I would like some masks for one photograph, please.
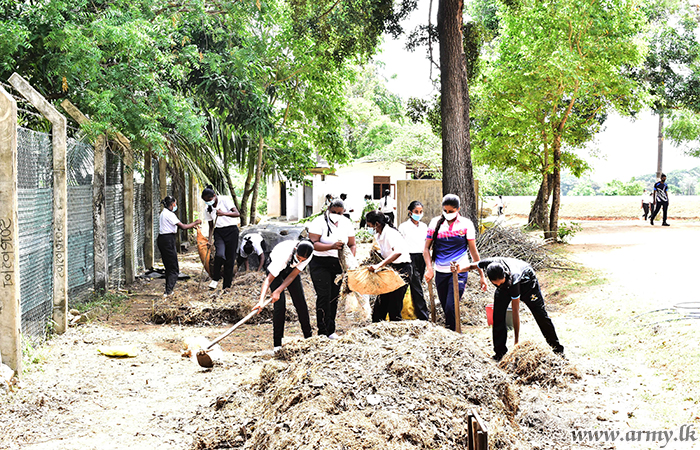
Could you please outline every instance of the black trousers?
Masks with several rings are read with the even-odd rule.
[[[669,204],[667,200],[666,202],[661,201],[657,201],[656,206],[651,216],[651,221],[653,221],[660,210],[663,208],[663,223],[667,223],[667,212]]]
[[[214,233],[214,241],[216,252],[212,269],[212,279],[216,281],[220,280],[222,276],[221,271],[223,265],[223,288],[225,289],[231,286],[233,278],[233,268],[235,263],[238,244],[238,236],[239,232],[238,227],[234,225],[229,227],[215,228]]]
[[[444,312],[446,321],[446,327],[455,332],[456,328],[454,293],[452,277],[452,273],[435,272],[435,283],[437,294]],[[468,276],[468,272],[458,273],[458,297],[460,300],[465,289]]]
[[[643,203],[642,206],[644,212],[643,217],[646,221],[650,211],[650,204],[648,203]]]
[[[520,289],[520,299],[529,309],[533,315],[541,331],[547,342],[556,353],[563,353],[564,348],[559,341],[553,324],[546,311],[543,297],[536,277],[534,273],[530,275],[533,279],[521,282]],[[507,354],[507,331],[506,320],[507,308],[511,302],[511,298],[507,291],[502,291],[498,288],[494,296],[493,327],[493,336],[494,350],[497,355],[501,356]]]
[[[388,313],[390,321],[402,321],[403,300],[409,285],[406,284],[401,287],[389,293],[379,295],[375,302],[372,317],[372,322],[379,322],[385,320]],[[400,264],[390,264],[391,267],[398,272],[407,283],[410,282],[413,270],[411,263],[404,263]]]
[[[159,234],[157,240],[157,245],[160,252],[165,269],[165,293],[170,294],[172,293],[179,274],[179,267],[176,244],[176,236],[175,232],[170,234]]]
[[[412,262],[412,275],[410,281],[410,288],[413,306],[417,319],[422,320],[429,320],[430,315],[428,307],[425,300],[422,284],[422,282],[426,268],[423,253],[411,253],[410,255]]]
[[[316,304],[318,335],[323,335],[328,336],[334,333],[336,329],[335,319],[336,317],[340,287],[334,281],[337,276],[343,272],[338,258],[330,256],[314,256],[309,263],[309,268],[312,281],[317,295]]]
[[[301,279],[298,275],[286,289],[290,295],[294,306],[296,310],[304,337],[308,338],[312,336],[309,313],[304,294]],[[281,346],[284,333],[286,309],[285,291],[282,291],[279,300],[273,304],[273,341],[275,347]],[[274,291],[281,285],[293,269],[285,269],[274,279],[270,286],[270,290]]]

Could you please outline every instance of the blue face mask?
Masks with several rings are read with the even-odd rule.
[[[178,205],[175,205],[172,210],[172,212],[176,212],[178,207],[176,206]]]
[[[412,214],[411,216],[413,220],[418,221],[422,220],[423,214]]]
[[[214,201],[213,199],[209,201],[205,201],[204,203],[208,206],[212,206],[214,205]]]

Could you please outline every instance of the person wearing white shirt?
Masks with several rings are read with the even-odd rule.
[[[413,201],[408,205],[409,218],[399,226],[398,230],[405,237],[413,268],[410,284],[410,291],[416,317],[421,320],[429,320],[429,311],[424,296],[422,282],[426,267],[423,252],[428,228],[426,224],[420,220],[423,218],[423,206],[421,202],[417,201]]]
[[[312,261],[314,246],[312,242],[306,239],[301,241],[289,240],[283,241],[275,246],[270,255],[271,261],[267,268],[268,274],[261,289],[260,300],[253,310],[261,310],[264,304],[265,297],[268,287],[271,292],[271,299],[274,305],[273,316],[273,343],[275,351],[281,348],[284,331],[286,310],[284,289],[287,289],[292,299],[305,338],[310,338],[312,334],[308,309],[304,295],[302,283],[299,274]]]
[[[222,265],[223,267],[223,288],[227,289],[231,286],[233,278],[233,271],[238,245],[238,222],[240,215],[231,197],[216,194],[211,185],[203,190],[201,197],[207,206],[205,218],[209,223],[209,242],[214,244],[216,251],[211,274],[212,280],[209,287],[215,290],[222,276]]]
[[[394,211],[396,208],[395,200],[391,197],[389,188],[384,191],[384,196],[380,199],[379,204],[379,209],[383,214],[389,218],[392,225],[394,224],[395,216]]]
[[[162,201],[164,208],[161,213],[159,219],[159,234],[157,240],[157,245],[161,255],[165,269],[165,296],[172,295],[179,273],[179,266],[177,254],[176,239],[178,228],[185,230],[193,228],[201,224],[201,220],[197,219],[195,222],[183,225],[175,213],[177,210],[177,202],[172,196],[166,196]]]
[[[259,271],[263,270],[266,259],[265,252],[266,254],[266,244],[263,237],[260,233],[253,232],[249,232],[242,237],[237,260],[237,266],[245,264],[246,271],[250,270],[248,256],[255,252],[259,261],[257,269]],[[234,276],[237,271],[238,267],[234,267]]]
[[[335,284],[335,278],[342,273],[338,252],[346,243],[354,256],[356,250],[355,231],[351,221],[343,216],[345,209],[344,204],[341,200],[335,199],[323,214],[312,221],[308,228],[309,238],[314,244],[314,257],[309,267],[311,277],[317,296],[316,304],[318,335],[324,335],[332,339],[337,338],[335,320],[340,289],[339,285]]]
[[[373,273],[388,265],[397,271],[407,283],[390,293],[380,294],[375,302],[372,317],[372,322],[379,322],[385,320],[388,314],[390,321],[400,321],[403,307],[403,300],[412,275],[412,266],[407,244],[402,234],[391,225],[388,217],[379,211],[371,211],[366,216],[367,225],[375,230],[382,258],[384,258],[381,262],[368,268]]]

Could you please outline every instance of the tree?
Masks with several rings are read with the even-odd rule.
[[[652,109],[658,116],[658,153],[656,179],[661,177],[663,163],[663,143],[666,128],[670,128],[669,133],[675,143],[682,144],[697,141],[700,133],[692,133],[699,128],[700,99],[700,43],[697,36],[698,28],[697,18],[693,16],[690,5],[684,2],[679,4],[672,4],[670,9],[649,9],[649,14],[653,29],[649,43],[649,52],[639,77],[647,83],[652,100]],[[668,125],[664,121],[671,121]]]
[[[629,113],[641,106],[636,84],[625,69],[641,63],[643,51],[637,35],[645,23],[637,1],[619,0],[581,2],[577,0],[556,0],[549,2],[523,0],[518,2],[502,3],[499,18],[499,34],[497,51],[484,73],[478,92],[479,103],[476,113],[478,126],[475,143],[478,148],[478,160],[499,168],[511,167],[523,172],[539,171],[542,181],[529,220],[544,229],[546,238],[557,236],[561,170],[567,168],[578,177],[588,166],[572,150],[587,143],[600,128],[609,108],[614,107],[623,113]],[[551,211],[547,205],[551,194],[552,200]]]
[[[438,8],[437,25],[440,53],[441,117],[443,185],[443,194],[454,193],[461,198],[464,215],[470,218],[472,222],[477,223],[477,211],[471,155],[470,132],[470,114],[469,85],[464,48],[463,29],[463,0],[440,0]]]

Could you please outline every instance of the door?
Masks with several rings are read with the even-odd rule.
[[[304,218],[311,216],[313,213],[313,190],[312,186],[306,185],[304,187]]]
[[[286,182],[282,181],[281,183],[280,181],[280,216],[287,216],[287,195]]]

